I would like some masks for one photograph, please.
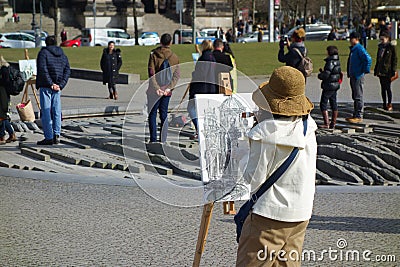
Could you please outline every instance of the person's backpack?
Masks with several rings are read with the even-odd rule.
[[[164,86],[170,84],[170,83],[172,80],[173,75],[172,70],[170,67],[169,61],[168,59],[170,58],[165,58],[161,65],[159,70],[156,75],[156,80],[159,86]]]
[[[14,96],[19,95],[21,91],[22,92],[24,88],[25,82],[22,77],[22,73],[17,69],[14,68],[10,66],[8,67],[4,66],[2,67],[1,68],[1,74],[2,84],[5,88],[7,93]]]
[[[312,60],[308,57],[303,55],[297,48],[292,48],[300,55],[301,59],[297,66],[297,69],[303,73],[305,77],[310,77],[313,71],[313,65]]]

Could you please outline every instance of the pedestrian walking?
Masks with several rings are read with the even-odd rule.
[[[113,99],[118,100],[118,95],[116,87],[117,82],[119,74],[119,71],[122,65],[122,58],[120,49],[115,49],[115,44],[113,40],[108,43],[108,47],[103,49],[102,58],[101,56],[100,66],[103,73],[103,85],[108,85],[108,89],[109,93],[108,99]]]
[[[249,157],[244,173],[244,179],[250,184],[252,193],[258,190],[293,152],[295,148],[299,149],[289,166],[272,186],[257,199],[244,223],[239,240],[236,267],[255,266],[300,266],[300,261],[306,228],[312,213],[315,185],[317,145],[315,133],[317,126],[309,114],[313,108],[313,104],[305,95],[305,78],[301,72],[291,66],[284,66],[274,70],[269,81],[262,84],[253,94],[252,99],[259,108],[258,124],[249,131],[250,148]],[[284,260],[281,256],[280,251],[286,251]],[[290,253],[299,257],[288,257]]]
[[[286,63],[286,66],[290,66],[299,69],[303,57],[307,56],[307,50],[304,43],[305,36],[305,32],[303,28],[298,28],[300,29],[295,30],[291,36],[291,40],[286,39],[282,39],[279,43],[280,48],[278,54],[278,58],[279,62]],[[288,51],[285,55],[285,49],[284,51],[285,45],[288,49]],[[305,73],[302,74],[306,77]]]
[[[61,42],[65,42],[67,39],[67,33],[64,28],[63,28],[60,34],[61,40]]]
[[[188,113],[191,118],[194,125],[195,125],[196,133],[191,139],[198,139],[198,125],[196,107],[194,98],[198,94],[218,94],[219,90],[215,79],[215,75],[216,61],[212,51],[213,45],[210,40],[205,40],[200,44],[201,55],[198,60],[195,66],[195,69],[192,73],[192,79],[190,84],[189,93],[189,102],[187,108]]]
[[[358,24],[356,28],[356,29],[360,36],[360,44],[364,46],[365,49],[367,49],[367,42],[368,32],[370,28],[373,25],[367,25],[366,19],[362,19],[361,23]]]
[[[360,36],[359,32],[352,32],[350,35],[350,53],[348,58],[347,67],[347,74],[350,79],[350,84],[352,92],[352,98],[354,102],[354,107],[353,116],[349,118],[346,118],[347,121],[353,123],[358,123],[362,122],[363,108],[364,103],[363,101],[363,97],[365,74],[370,72],[370,68],[372,63],[371,57],[365,49],[359,42]]]
[[[318,75],[318,79],[322,80],[321,85],[322,91],[320,103],[320,109],[323,116],[324,124],[319,126],[321,128],[327,128],[334,129],[338,115],[337,92],[340,88],[341,83],[343,79],[343,74],[341,70],[340,62],[338,52],[337,46],[328,46],[327,51],[328,57],[324,59],[326,63],[325,64],[324,69],[320,69],[320,73]],[[332,112],[332,119],[329,123],[329,116],[327,107],[328,101],[329,101]]]
[[[61,92],[66,85],[70,76],[70,68],[68,59],[61,48],[56,45],[56,36],[52,35],[45,38],[46,47],[42,47],[37,56],[37,71],[36,86],[40,91],[41,118],[43,133],[44,131],[44,140],[36,142],[39,145],[51,145],[59,143],[61,128]]]
[[[383,109],[390,111],[394,110],[393,109],[392,104],[392,96],[391,83],[394,79],[396,74],[397,68],[397,58],[396,51],[395,47],[391,44],[390,35],[388,31],[384,31],[380,33],[380,44],[378,45],[378,49],[376,61],[376,64],[374,68],[374,75],[379,77],[381,88],[381,92],[383,104]]]
[[[215,38],[219,39],[223,39],[224,33],[221,27],[217,27],[217,29],[214,34]]]
[[[148,119],[150,135],[150,142],[158,142],[156,141],[166,142],[167,137],[168,125],[167,119],[169,102],[173,91],[180,77],[179,60],[178,56],[170,49],[172,38],[170,34],[166,33],[161,36],[161,45],[152,51],[150,55],[148,64],[149,86],[147,93],[148,108],[149,114]],[[160,132],[160,138],[157,139],[157,123],[156,125],[157,110],[160,114],[161,125]]]
[[[1,57],[0,66],[1,66],[0,83],[0,144],[3,144],[17,141],[16,135],[14,130],[10,122],[10,95],[5,88],[5,84],[8,79],[9,72],[5,69],[9,67],[9,63]],[[5,139],[6,131],[9,135],[8,139]]]
[[[258,31],[257,36],[257,40],[258,42],[262,42],[263,40],[263,34],[264,34],[261,28],[259,28]]]

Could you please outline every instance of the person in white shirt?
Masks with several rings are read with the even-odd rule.
[[[317,145],[315,133],[317,126],[309,114],[314,107],[312,103],[305,95],[305,78],[301,72],[291,66],[286,66],[275,69],[268,82],[261,84],[253,94],[253,100],[259,108],[258,124],[253,127],[248,134],[250,145],[249,159],[243,175],[245,180],[250,184],[253,194],[286,159],[295,147],[299,147],[299,152],[289,167],[277,181],[256,201],[251,212],[244,223],[239,241],[236,266],[300,266],[300,261],[306,228],[311,217],[314,197],[316,168]],[[307,128],[305,136],[304,129],[303,120],[307,120]],[[286,254],[278,254],[282,250]]]

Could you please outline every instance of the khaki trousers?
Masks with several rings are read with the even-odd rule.
[[[274,220],[252,213],[245,219],[238,247],[236,267],[268,267],[287,266],[289,267],[300,266],[302,253],[302,248],[306,229],[309,221],[297,222],[284,222]]]

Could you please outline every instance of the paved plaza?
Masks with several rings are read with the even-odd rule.
[[[37,179],[31,179],[26,176],[20,178],[0,176],[0,266],[191,266],[194,255],[202,208],[198,207],[183,208],[164,204],[147,195],[131,179],[121,184],[111,182],[107,183],[103,180],[88,182],[71,182],[70,178],[54,175]],[[320,186],[315,197],[314,213],[307,230],[304,249],[316,253],[315,259],[309,256],[302,266],[398,266],[400,258],[400,222],[399,215],[400,187],[357,187],[342,186],[328,187]],[[236,254],[235,227],[232,216],[222,214],[222,204],[216,203],[201,266],[221,267],[234,266]],[[357,251],[360,259],[342,256],[349,251]],[[397,262],[374,262],[374,260],[384,258],[394,260],[391,254],[396,257]],[[160,193],[174,199],[174,192],[169,190],[160,190]],[[362,255],[368,250],[372,252],[367,254],[365,259]],[[332,250],[330,255],[322,252]]]
[[[189,203],[201,203],[202,195],[201,181],[189,179],[183,175],[157,175],[147,170],[133,174],[135,179],[128,172],[114,168],[89,168],[55,160],[39,162],[22,154],[17,142],[0,147],[0,161],[26,161],[26,165],[37,164],[37,170],[20,164],[0,169],[0,266],[192,266],[202,211],[201,205],[193,206]],[[301,266],[400,266],[400,185],[386,186],[318,186],[314,204],[314,212],[307,231],[304,245],[305,259]],[[143,123],[146,117],[142,115],[145,100],[144,87],[140,85],[119,85],[119,97],[118,101],[106,99],[107,89],[98,82],[71,79],[64,91],[62,98],[64,125],[71,128],[65,131],[72,141],[72,127],[81,129],[81,135],[89,134],[83,128],[88,127],[88,132],[101,141],[105,131],[109,131],[110,141],[120,139],[122,130],[116,125],[117,118],[107,120],[111,125],[100,126],[108,119],[102,117],[87,123],[81,118],[75,118],[86,127],[80,128],[70,123],[75,117],[112,114],[117,115],[129,111],[131,117]],[[201,266],[218,267],[234,267],[236,255],[235,227],[232,216],[222,214],[222,204],[216,203]],[[367,103],[380,103],[379,80],[367,74],[365,96]],[[313,102],[318,103],[321,91],[318,79],[313,75],[307,82],[307,94]],[[267,77],[253,77],[252,81],[241,80],[243,92],[251,92]],[[351,92],[346,78],[338,97],[342,104],[351,103]],[[71,154],[79,148],[72,142],[51,147],[52,152],[68,148]],[[182,86],[174,94],[170,105],[177,106],[186,88],[182,80]],[[393,83],[395,108],[399,109],[400,97],[400,81]],[[33,144],[42,135],[36,133],[23,133],[27,141]],[[103,160],[108,154],[98,148],[93,156]],[[123,168],[120,157],[114,155],[112,165]],[[80,144],[80,154],[92,154],[91,150]],[[14,107],[21,96],[11,98]],[[170,183],[180,187],[166,186]],[[135,153],[139,153],[140,148],[135,148]]]

